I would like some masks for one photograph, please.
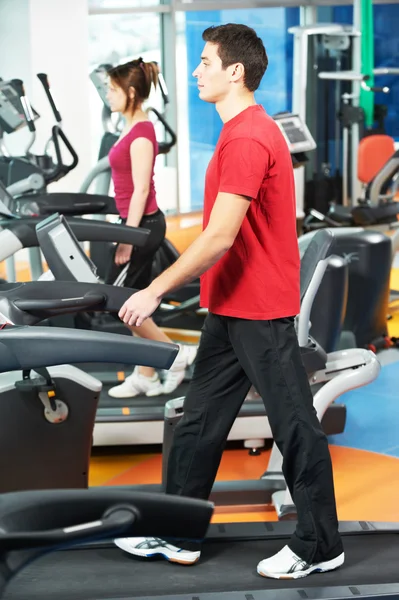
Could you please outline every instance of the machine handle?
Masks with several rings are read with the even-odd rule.
[[[46,204],[42,207],[41,214],[46,215],[50,215],[56,212],[58,212],[64,215],[74,216],[91,214],[100,213],[106,208],[107,204],[101,201],[99,202],[89,202],[81,203],[73,205],[67,204],[68,205],[56,204]]]
[[[0,341],[0,372],[7,372],[13,370],[35,369],[39,367],[72,363],[104,362],[104,348],[107,348],[107,355],[112,358],[112,362],[146,366],[152,366],[158,369],[169,369],[173,363],[179,350],[179,345],[161,342],[155,342],[135,337],[96,331],[51,327],[43,327],[11,326],[1,330]],[[53,351],[56,346],[57,352]]]
[[[89,293],[80,297],[62,299],[58,298],[52,299],[45,298],[41,299],[22,299],[14,301],[14,305],[21,310],[30,312],[37,311],[44,311],[48,312],[60,311],[63,313],[70,310],[80,310],[89,309],[94,307],[103,305],[106,301],[106,297],[102,294]]]
[[[112,535],[120,534],[133,525],[137,518],[137,513],[132,505],[114,505],[105,511],[101,519],[91,522],[79,523],[75,525],[57,529],[53,529],[42,531],[24,531],[16,533],[4,533],[0,534],[0,548],[5,546],[7,551],[48,546],[58,546],[66,545],[93,537],[100,538],[106,538]]]
[[[176,143],[177,139],[176,135],[164,118],[154,107],[150,107],[147,112],[153,112],[164,127],[166,131],[169,135],[171,139],[167,142],[163,142],[159,145],[162,146],[162,150],[158,153],[167,154],[170,150]]]
[[[54,115],[57,122],[60,123],[62,120],[61,115],[55,103],[53,95],[52,95],[47,74],[43,73],[38,73],[37,76],[42,84],[50,104]]]
[[[165,106],[170,102],[169,98],[169,94],[166,83],[158,63],[157,61],[153,61],[153,63],[157,66],[158,72],[158,83]]]
[[[56,163],[55,168],[47,175],[46,180],[49,183],[54,182],[66,175],[78,165],[78,156],[75,151],[62,129],[56,124],[52,129],[52,139],[56,154]],[[72,161],[69,165],[65,165],[63,162],[58,138],[61,138],[72,157]]]
[[[23,111],[29,130],[33,133],[35,133],[36,129],[35,127],[33,113],[29,100],[26,95],[23,83],[23,81],[19,79],[12,79],[11,82],[20,99]]]
[[[390,92],[390,88],[386,86],[382,87],[378,86],[368,86],[366,82],[370,79],[370,75],[365,75],[362,80],[361,83],[361,87],[366,91],[377,93],[377,92],[388,93]]]

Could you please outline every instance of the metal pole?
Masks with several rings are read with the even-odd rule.
[[[358,123],[354,123],[351,128],[351,148],[350,157],[351,179],[350,193],[351,199],[351,207],[356,206],[357,200],[361,195],[361,184],[357,177],[358,155],[358,150],[360,138]],[[357,36],[352,36],[352,70],[356,73],[361,73],[361,35]],[[361,32],[361,0],[353,0],[353,26],[357,31]],[[352,85],[352,104],[359,107],[360,95],[360,81],[353,80]]]
[[[177,94],[177,74],[176,63],[177,59],[176,40],[176,29],[175,0],[162,0],[162,4],[170,5],[170,11],[161,14],[161,27],[162,69],[166,79],[168,86],[170,102],[168,109],[168,118],[171,127],[174,131],[178,131],[177,106],[178,101]],[[175,168],[176,174],[176,180],[177,202],[176,208],[179,215],[180,211],[179,184],[179,167],[178,152],[175,146],[165,158],[166,165]]]

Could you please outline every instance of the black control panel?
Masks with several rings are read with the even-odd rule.
[[[22,108],[21,101],[16,91],[11,82],[7,81],[0,81],[0,128],[6,133],[10,134],[27,125]],[[35,120],[39,118],[39,114],[32,108],[32,112]]]

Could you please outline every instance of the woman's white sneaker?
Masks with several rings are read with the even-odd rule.
[[[198,346],[194,345],[180,345],[180,348],[176,358],[173,364],[169,370],[165,372],[165,378],[163,384],[164,393],[169,394],[176,390],[183,381],[184,379],[187,367],[191,366],[193,363],[197,354]]]
[[[305,577],[316,572],[325,572],[337,569],[343,565],[344,561],[344,553],[331,560],[319,563],[311,564],[307,563],[290,550],[289,546],[285,546],[282,550],[273,556],[260,562],[257,567],[257,573],[265,577],[277,579],[296,579]]]
[[[199,560],[201,551],[190,551],[179,548],[159,538],[149,537],[135,537],[133,538],[123,538],[115,539],[114,542],[119,548],[128,553],[138,557],[145,558],[162,557],[171,562],[187,565],[195,564]]]
[[[127,377],[124,382],[109,389],[108,393],[111,397],[123,399],[124,398],[129,398],[144,394],[149,397],[158,396],[165,393],[157,372],[151,378],[141,375],[139,371],[139,367],[136,367],[131,375]]]

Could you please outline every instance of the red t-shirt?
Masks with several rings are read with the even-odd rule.
[[[115,194],[115,203],[119,213],[122,218],[127,218],[134,187],[132,176],[132,169],[130,151],[130,147],[133,141],[138,138],[145,138],[150,140],[153,145],[154,150],[153,165],[150,184],[150,189],[143,215],[156,211],[158,207],[157,205],[154,181],[154,167],[156,158],[158,151],[158,146],[154,126],[150,120],[136,123],[127,134],[110,149],[109,158]]]
[[[213,156],[208,167],[205,183],[203,226],[207,226],[213,206],[219,191],[249,197],[250,205],[238,234],[232,246],[220,260],[201,277],[201,305],[215,314],[253,320],[268,320],[297,315],[300,309],[300,259],[296,229],[296,202],[292,161],[287,144],[278,126],[259,104],[244,110],[224,125]]]

